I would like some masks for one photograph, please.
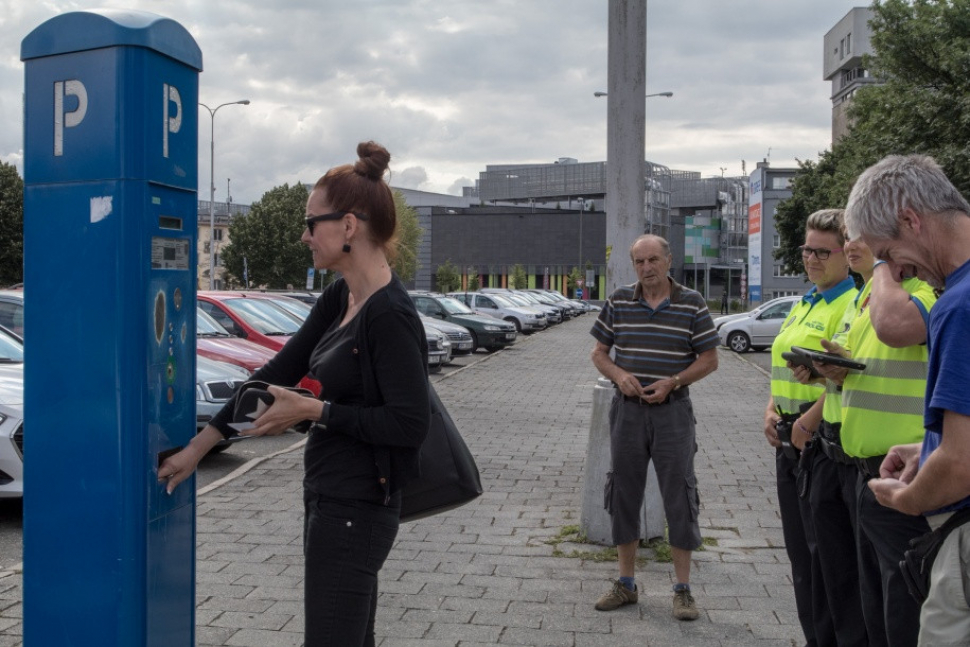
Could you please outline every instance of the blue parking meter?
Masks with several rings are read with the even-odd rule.
[[[89,646],[194,645],[195,483],[192,478],[169,497],[155,475],[161,459],[189,442],[195,433],[195,356],[198,94],[201,51],[189,33],[177,22],[144,12],[103,10],[66,13],[41,24],[22,41],[21,57],[25,62],[24,256],[25,260],[25,419],[24,572],[24,637],[27,647],[55,645]]]

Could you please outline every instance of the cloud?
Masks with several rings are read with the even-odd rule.
[[[606,158],[607,100],[593,98],[594,90],[608,90],[608,4],[583,0],[492,1],[372,0],[365,3],[340,3],[330,0],[230,0],[220,3],[174,0],[161,5],[143,0],[78,0],[40,3],[0,0],[0,159],[21,159],[23,70],[19,60],[19,42],[34,28],[61,11],[110,6],[160,12],[184,25],[201,46],[205,70],[200,76],[200,98],[211,106],[246,98],[252,105],[227,107],[216,115],[215,199],[221,200],[229,177],[236,202],[252,202],[277,184],[314,181],[333,165],[353,162],[357,142],[374,138],[391,150],[396,184],[455,194],[489,164],[548,162],[564,156],[595,162]],[[840,0],[804,2],[651,0],[648,6],[647,85],[649,92],[673,91],[674,98],[647,98],[646,156],[659,164],[711,174],[762,158],[770,146],[775,164],[812,157],[829,145],[831,105],[821,69],[823,35],[857,3]],[[199,110],[199,188],[208,197],[209,115]]]

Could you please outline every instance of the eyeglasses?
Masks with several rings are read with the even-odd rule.
[[[814,248],[804,245],[798,248],[803,258],[808,259],[813,253],[817,259],[823,261],[828,259],[833,252],[842,252],[843,248],[830,249],[824,248]]]
[[[327,221],[340,220],[348,213],[350,213],[360,220],[368,220],[367,215],[346,211],[339,211],[326,214],[311,216],[305,218],[306,226],[311,236],[313,236],[315,224],[319,222]]]

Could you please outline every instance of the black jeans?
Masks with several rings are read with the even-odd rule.
[[[378,594],[378,574],[392,547],[399,527],[400,495],[395,495],[387,506],[361,501],[327,498],[305,490],[304,552],[305,556],[304,603],[305,607],[305,647],[371,647],[375,644],[374,627]]]
[[[776,452],[777,491],[786,549],[791,565],[797,614],[809,647],[829,647],[837,644],[832,618],[822,582],[821,567],[818,559],[815,532],[808,501],[798,496],[796,483],[799,469],[798,464],[785,456],[780,447]]]

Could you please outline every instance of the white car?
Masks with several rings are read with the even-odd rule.
[[[721,344],[738,353],[744,353],[751,349],[758,350],[770,347],[795,303],[801,300],[802,296],[789,296],[770,300],[752,311],[738,315],[728,315],[714,320]]]
[[[23,392],[23,347],[22,340],[0,326],[0,498],[21,498],[23,494],[23,411],[24,407]]]
[[[534,309],[517,305],[501,295],[493,293],[486,294],[479,292],[455,292],[448,295],[460,301],[477,313],[486,315],[513,323],[518,333],[528,333],[543,329],[548,325],[545,314]]]

